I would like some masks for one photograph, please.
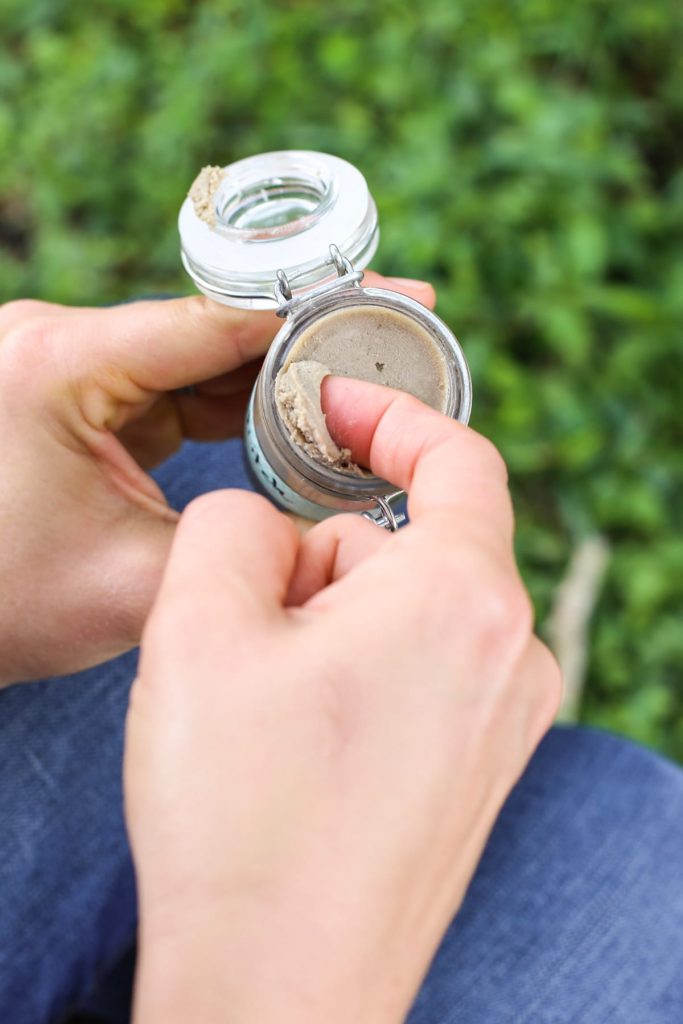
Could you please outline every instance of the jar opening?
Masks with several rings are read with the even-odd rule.
[[[218,230],[237,241],[254,242],[285,238],[308,230],[321,219],[335,199],[335,180],[326,167],[302,160],[289,167],[290,173],[264,174],[264,169],[256,164],[237,173],[228,173],[216,192],[215,205]]]
[[[291,226],[290,234],[302,230],[310,223],[310,215],[318,209],[325,195],[324,189],[300,179],[270,179],[228,196],[221,203],[221,195],[217,196],[216,210],[218,222],[226,227],[236,229],[254,238],[264,237],[264,229]],[[272,237],[268,231],[265,237]]]

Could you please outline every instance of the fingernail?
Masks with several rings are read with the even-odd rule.
[[[432,290],[432,285],[423,280],[400,278],[402,277],[387,277],[386,280],[399,287],[406,287],[420,289],[427,289]]]
[[[418,300],[429,307],[433,306],[436,300],[436,294],[432,285],[425,281],[412,279],[388,277],[387,280],[390,287],[402,293],[408,293]]]

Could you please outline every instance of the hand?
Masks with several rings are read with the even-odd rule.
[[[409,492],[410,525],[393,536],[357,516],[334,516],[300,538],[288,520],[257,495],[218,492],[191,504],[181,521],[156,605],[147,626],[128,719],[125,771],[128,822],[139,881],[141,948],[135,1024],[182,1022],[395,1024],[404,1018],[446,926],[457,909],[501,805],[554,716],[562,690],[557,667],[548,650],[533,636],[530,603],[516,571],[512,547],[513,521],[503,462],[490,442],[401,394],[359,382],[328,378],[322,391],[332,434],[360,463]]]
[[[144,468],[174,452],[184,438],[213,440],[241,433],[245,404],[262,356],[281,323],[272,313],[242,313],[196,296],[185,299],[139,303],[104,309],[75,309],[24,300],[0,307],[0,591],[0,683],[76,671],[135,646],[158,585],[178,518]],[[405,291],[424,302],[434,304],[431,286],[414,282],[385,281],[370,273],[365,280]],[[197,384],[196,394],[178,394],[175,389]]]

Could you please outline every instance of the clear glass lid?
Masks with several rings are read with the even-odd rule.
[[[182,258],[186,270],[200,290],[213,299],[228,305],[259,309],[274,308],[279,304],[276,296],[277,272],[283,270],[294,292],[305,292],[337,276],[329,258],[330,245],[335,245],[357,270],[365,267],[375,253],[379,236],[376,207],[363,175],[354,166],[336,156],[310,151],[279,151],[254,156],[223,167],[204,168],[193,185],[178,215]]]

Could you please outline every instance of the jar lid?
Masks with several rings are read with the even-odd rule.
[[[331,244],[359,270],[365,267],[375,253],[379,238],[376,206],[363,175],[350,163],[332,155],[309,151],[282,151],[255,155],[222,168],[211,168],[201,195],[192,191],[182,206],[179,217],[182,263],[199,289],[216,301],[243,308],[264,309],[277,307],[276,287],[278,270],[284,272],[294,292],[306,292],[337,275],[329,257]]]

